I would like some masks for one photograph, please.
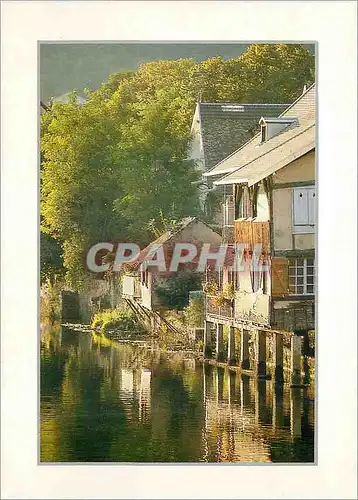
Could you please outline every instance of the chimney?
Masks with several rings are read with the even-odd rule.
[[[304,94],[307,90],[307,86],[306,83],[303,87],[303,91],[302,94]]]

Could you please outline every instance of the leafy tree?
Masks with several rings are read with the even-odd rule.
[[[187,270],[179,272],[174,276],[158,281],[156,284],[154,289],[162,307],[169,309],[183,310],[189,303],[189,291],[201,289],[201,282],[200,275],[194,272]]]
[[[241,57],[227,61],[225,82],[221,87],[219,96],[221,100],[252,103],[292,103],[300,94],[304,86],[314,83],[314,56],[305,48],[301,45],[295,44],[252,44]]]
[[[62,275],[64,270],[63,266],[62,255],[62,249],[60,244],[53,238],[49,235],[45,233],[41,232],[40,237],[40,244],[41,248],[40,255],[40,278],[41,284],[48,280],[52,283],[57,275]]]

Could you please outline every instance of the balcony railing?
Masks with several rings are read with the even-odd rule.
[[[212,315],[224,318],[233,318],[234,314],[234,311],[230,304],[225,305],[223,306],[219,306],[215,304],[215,297],[207,296],[206,297],[206,313]]]

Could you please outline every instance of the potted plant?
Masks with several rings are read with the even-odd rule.
[[[223,294],[226,299],[230,301],[234,300],[235,298],[235,291],[233,283],[229,282],[227,282],[223,287]]]
[[[220,307],[230,306],[231,304],[231,300],[227,299],[223,293],[221,293],[214,297],[213,297],[212,301],[215,306]]]
[[[210,296],[215,296],[220,291],[216,282],[206,282],[203,287],[203,289],[206,294]]]

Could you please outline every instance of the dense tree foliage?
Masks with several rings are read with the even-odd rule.
[[[151,239],[148,227],[155,221],[164,218],[176,220],[188,215],[197,215],[199,211],[196,189],[192,183],[198,175],[192,163],[187,158],[190,127],[196,101],[200,98],[207,101],[260,102],[292,102],[302,91],[303,85],[314,81],[314,57],[301,45],[250,45],[244,54],[236,59],[227,60],[217,57],[198,63],[191,59],[180,59],[176,61],[160,61],[144,64],[137,71],[115,74],[98,90],[88,93],[88,100],[83,106],[77,105],[75,93],[69,105],[55,103],[49,112],[43,113],[41,147],[43,158],[41,188],[42,230],[61,242],[68,283],[74,287],[80,287],[84,274],[85,254],[89,246],[100,241],[131,240],[144,245]]]
[[[45,233],[41,232],[40,243],[41,248],[40,257],[40,273],[41,283],[42,283],[48,280],[52,282],[55,276],[61,276],[63,273],[64,269],[63,269],[62,252],[61,246],[58,241],[57,241],[49,235]]]
[[[188,292],[201,289],[201,276],[197,273],[189,271],[181,271],[168,279],[158,280],[155,285],[154,289],[160,303],[160,305],[166,309],[182,310],[187,306],[189,301]]]

